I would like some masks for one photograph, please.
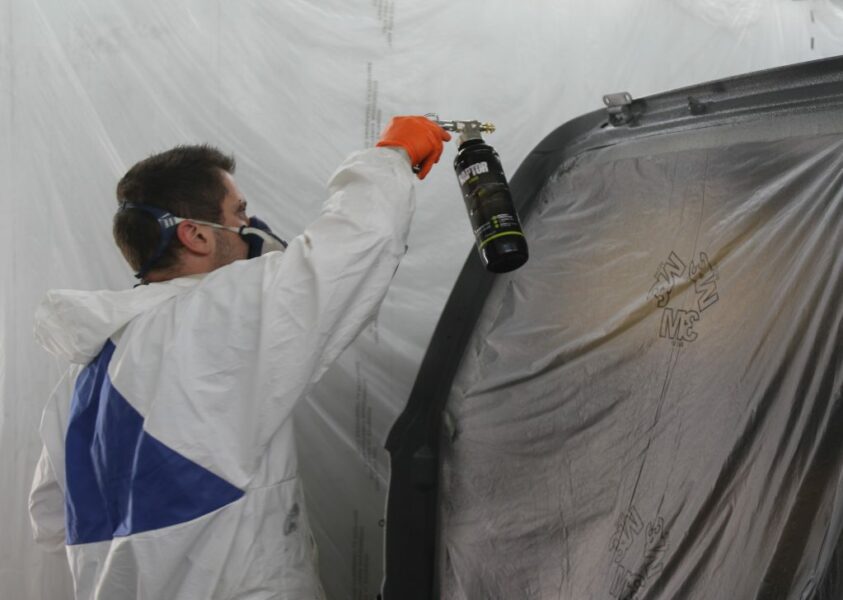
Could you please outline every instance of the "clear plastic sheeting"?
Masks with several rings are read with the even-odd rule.
[[[731,125],[697,138],[686,130],[679,148],[675,136],[584,152],[562,164],[543,189],[524,227],[531,245],[531,261],[509,277],[496,280],[465,355],[447,406],[451,428],[443,447],[445,459],[441,486],[443,599],[506,598],[706,599],[838,598],[822,592],[828,573],[839,579],[843,505],[843,226],[843,121],[839,114],[826,135],[795,135],[797,128],[785,118],[759,120],[750,134]]]
[[[41,409],[65,366],[49,358],[32,340],[32,312],[48,288],[125,289],[134,283],[110,236],[116,180],[138,159],[181,143],[208,142],[236,155],[238,184],[253,211],[285,237],[293,237],[318,214],[329,175],[349,152],[372,145],[391,115],[436,112],[444,118],[492,120],[499,130],[489,138],[510,175],[534,145],[556,125],[599,105],[603,93],[625,90],[638,96],[709,79],[843,53],[843,17],[839,0],[758,0],[733,19],[729,3],[616,0],[610,3],[540,1],[520,4],[502,0],[445,1],[373,0],[307,2],[209,1],[115,3],[99,0],[0,0],[0,310],[0,541],[0,598],[59,600],[71,597],[64,555],[44,553],[32,543],[25,501],[40,448],[37,432]],[[382,578],[383,505],[389,468],[383,439],[406,399],[439,312],[473,240],[450,163],[456,149],[452,144],[440,164],[418,188],[418,209],[407,254],[377,320],[343,356],[302,405],[298,416],[302,467],[313,525],[319,540],[322,578],[330,598],[373,599]]]

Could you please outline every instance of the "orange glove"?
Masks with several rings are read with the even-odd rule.
[[[377,144],[378,147],[388,146],[404,148],[408,153],[412,165],[421,167],[418,174],[419,179],[424,179],[432,167],[439,159],[443,150],[443,141],[451,140],[451,135],[438,125],[425,117],[417,116],[399,116],[392,119]]]

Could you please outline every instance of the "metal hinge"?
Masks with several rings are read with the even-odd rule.
[[[640,117],[645,111],[646,106],[644,100],[634,100],[632,96],[627,92],[608,94],[603,96],[603,101],[606,106],[609,117],[609,123],[614,126],[627,125],[636,125]]]

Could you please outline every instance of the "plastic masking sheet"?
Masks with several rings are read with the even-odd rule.
[[[836,600],[825,588],[830,577],[839,583],[843,527],[843,252],[843,116],[838,115],[829,135],[790,136],[787,117],[758,119],[767,141],[729,141],[730,131],[709,131],[697,147],[676,148],[676,135],[649,140],[643,150],[630,143],[581,153],[562,164],[543,189],[524,227],[533,254],[526,266],[495,282],[468,347],[446,408],[452,428],[443,443],[442,511],[442,599],[482,598],[601,598],[622,600],[806,598]],[[695,131],[685,131],[684,142],[694,146]]]
[[[207,142],[237,156],[237,181],[251,208],[284,237],[296,236],[319,212],[329,175],[349,152],[373,145],[391,115],[435,112],[448,119],[477,119],[496,123],[497,132],[489,137],[509,175],[543,136],[563,122],[599,106],[603,93],[626,91],[637,97],[701,81],[843,53],[843,9],[839,1],[747,0],[619,0],[598,4],[582,0],[517,3],[500,0],[412,2],[408,0],[240,1],[209,0],[122,2],[99,0],[0,0],[0,389],[0,598],[14,600],[64,600],[72,595],[64,554],[46,554],[32,543],[26,500],[40,446],[37,430],[43,404],[65,367],[36,346],[31,335],[34,306],[50,288],[125,289],[135,282],[110,237],[115,183],[135,161],[178,144]],[[374,598],[382,577],[383,510],[388,474],[388,458],[382,447],[388,429],[405,402],[435,323],[473,239],[450,162],[457,148],[451,143],[438,167],[418,187],[418,209],[406,255],[378,317],[301,404],[297,415],[302,468],[311,519],[319,542],[321,575],[330,598]]]

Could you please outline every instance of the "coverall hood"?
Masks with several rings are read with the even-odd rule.
[[[107,339],[122,328],[136,316],[180,294],[196,285],[203,275],[177,278],[169,281],[140,286],[132,289],[118,291],[106,290],[97,291],[59,290],[49,291],[36,310],[34,322],[34,335],[39,344],[52,354],[76,364],[87,364],[99,353]]]

